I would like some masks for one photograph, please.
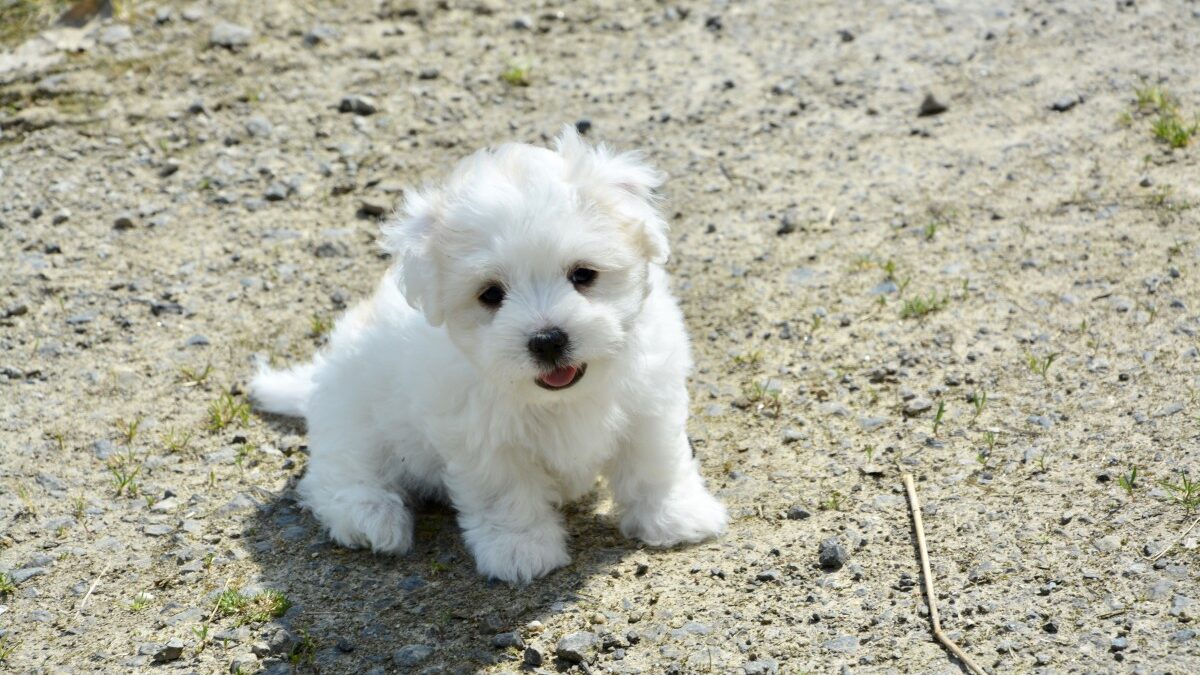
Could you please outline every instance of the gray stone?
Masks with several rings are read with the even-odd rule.
[[[163,663],[173,661],[181,658],[184,648],[184,641],[177,637],[169,640],[165,645],[161,645],[152,655],[152,660],[157,663]]]
[[[129,26],[122,24],[115,24],[101,30],[97,37],[97,42],[105,45],[112,46],[130,40],[133,36],[132,32]]]
[[[352,113],[356,115],[367,116],[371,115],[377,112],[379,108],[375,101],[369,97],[356,95],[343,97],[339,104],[338,111],[345,113]]]
[[[334,41],[340,36],[337,30],[329,26],[321,25],[314,27],[303,36],[303,43],[309,46],[313,46]]]
[[[742,670],[745,675],[773,675],[779,672],[777,660],[767,658],[747,662],[742,666]]]
[[[231,673],[237,675],[257,671],[258,658],[253,653],[243,653],[234,656],[231,660],[228,670]]]
[[[841,568],[849,559],[849,554],[846,549],[836,537],[830,537],[820,542],[818,556],[819,554],[819,563],[822,568],[828,570],[836,570]]]
[[[823,648],[830,651],[846,654],[852,654],[857,651],[859,644],[858,637],[845,635],[839,636],[822,644]]]
[[[598,637],[593,632],[582,631],[570,634],[560,639],[556,645],[556,656],[572,663],[588,662],[590,654],[594,648]]]
[[[248,134],[253,137],[260,137],[264,138],[269,137],[272,133],[273,127],[269,120],[262,116],[256,115],[247,120],[245,127]]]
[[[433,652],[433,648],[427,645],[419,644],[411,644],[403,647],[393,653],[393,660],[396,665],[401,668],[411,668],[416,666],[423,662],[431,656]]]
[[[1049,106],[1052,111],[1059,112],[1066,112],[1082,102],[1082,97],[1076,94],[1072,94],[1057,98]]]
[[[192,347],[208,346],[210,343],[209,339],[205,336],[201,334],[197,334],[188,338],[185,342],[185,346]]]
[[[499,633],[493,636],[492,643],[494,647],[501,649],[512,647],[520,649],[524,649],[525,645],[524,641],[518,633],[512,631]]]
[[[916,396],[906,402],[903,409],[905,415],[911,417],[917,416],[929,410],[933,407],[932,401],[926,398],[920,396]]]
[[[264,198],[269,201],[282,201],[288,197],[289,191],[286,185],[278,182],[275,182],[270,184],[264,194]]]
[[[152,524],[144,526],[143,531],[146,534],[150,536],[163,536],[172,533],[176,528],[166,524]]]
[[[811,513],[807,509],[800,505],[793,505],[788,510],[787,515],[787,519],[792,520],[802,520],[811,517]]]
[[[221,21],[214,25],[211,31],[209,40],[211,45],[223,47],[230,49],[238,49],[248,45],[254,34],[251,28],[223,21]],[[187,16],[187,10],[185,10],[185,19]]]
[[[893,280],[886,280],[871,288],[868,294],[874,296],[897,293],[899,291],[899,287]]]
[[[763,582],[777,582],[781,580],[782,576],[778,570],[774,569],[769,569],[758,573],[756,576],[756,580]]]
[[[1194,602],[1191,598],[1177,594],[1173,597],[1169,613],[1170,615],[1179,619],[1185,621],[1197,618],[1197,612],[1194,606]]]
[[[14,584],[19,585],[32,578],[45,575],[49,570],[44,567],[26,567],[9,572],[9,578]]]
[[[1028,423],[1047,429],[1053,428],[1054,422],[1049,416],[1043,415],[1032,415],[1027,418]]]

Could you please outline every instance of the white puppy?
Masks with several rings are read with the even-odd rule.
[[[509,582],[525,583],[569,562],[559,505],[587,493],[602,473],[612,489],[622,532],[657,547],[699,541],[724,531],[727,511],[705,488],[687,438],[689,346],[683,321],[662,266],[668,255],[667,226],[656,207],[653,192],[663,178],[636,153],[614,155],[602,146],[591,148],[568,126],[557,140],[556,151],[517,143],[479,152],[462,161],[444,184],[407,197],[401,217],[384,227],[384,245],[397,260],[372,297],[340,319],[327,349],[310,363],[283,371],[261,371],[250,385],[254,400],[267,411],[306,417],[312,456],[298,494],[339,544],[399,554],[411,549],[413,522],[405,497],[448,497],[458,511],[466,541],[481,573]]]

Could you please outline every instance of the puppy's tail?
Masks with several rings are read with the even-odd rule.
[[[309,363],[283,370],[274,370],[262,364],[249,386],[251,396],[258,408],[277,414],[292,416],[305,416],[310,396],[315,388],[314,376],[320,364],[318,360]]]

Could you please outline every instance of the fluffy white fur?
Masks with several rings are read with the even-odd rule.
[[[617,154],[586,144],[567,126],[552,150],[516,143],[481,151],[462,161],[444,184],[407,197],[401,216],[384,228],[384,245],[398,259],[372,298],[351,310],[337,324],[327,349],[310,363],[282,371],[262,370],[250,386],[260,408],[307,419],[311,460],[298,489],[302,499],[340,545],[398,554],[411,549],[413,524],[406,498],[448,498],[458,511],[465,538],[482,574],[521,584],[570,562],[559,505],[587,493],[602,473],[611,488],[623,533],[657,547],[699,541],[721,533],[728,519],[724,507],[706,490],[685,434],[688,397],[684,381],[692,364],[683,321],[661,266],[669,254],[666,227],[652,195],[663,178],[636,153]],[[568,334],[570,367],[587,364],[582,378],[568,388],[547,391],[535,381],[546,372],[527,347],[531,334],[556,326]],[[479,294],[493,283],[505,289],[503,304],[489,309]],[[569,276],[580,266],[599,272],[591,286],[577,288]]]

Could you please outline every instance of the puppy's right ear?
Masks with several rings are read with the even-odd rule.
[[[434,209],[435,195],[430,192],[408,192],[403,206],[395,218],[382,228],[384,248],[398,260],[397,277],[401,291],[409,305],[421,312],[432,326],[440,326],[444,321],[441,299],[439,269],[433,244],[433,231],[436,226]]]

